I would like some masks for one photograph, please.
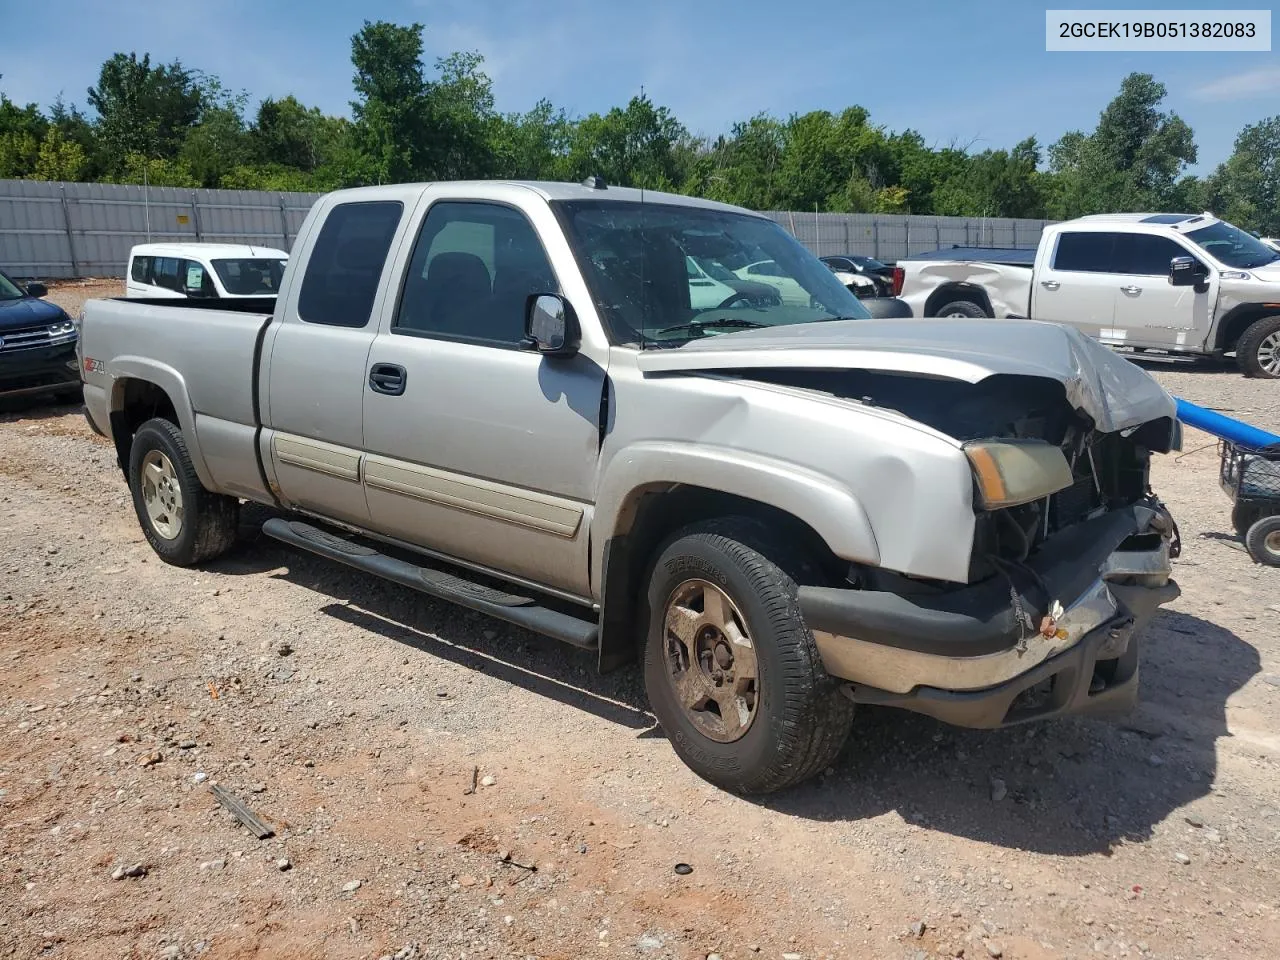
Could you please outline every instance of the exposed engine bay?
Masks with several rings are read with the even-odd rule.
[[[1020,565],[1032,557],[1046,540],[1073,526],[1153,497],[1149,485],[1150,454],[1172,449],[1173,421],[1159,419],[1122,432],[1098,432],[1089,416],[1072,408],[1061,383],[1047,378],[1010,375],[994,375],[977,383],[861,370],[752,369],[739,372],[743,378],[819,392],[891,410],[962,441],[1002,439],[1043,440],[1061,449],[1071,469],[1072,484],[1044,499],[996,510],[979,510],[969,583],[985,580],[1007,564]]]

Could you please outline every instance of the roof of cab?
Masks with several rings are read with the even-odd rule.
[[[246,258],[269,258],[273,257],[288,258],[288,253],[276,248],[258,245],[194,242],[179,242],[175,243],[151,243],[135,245],[131,248],[130,256],[209,257]]]
[[[342,199],[399,193],[407,188],[424,191],[432,187],[448,187],[451,194],[473,188],[482,196],[493,196],[495,192],[514,189],[530,190],[549,201],[597,200],[678,205],[765,217],[758,212],[730,204],[675,193],[611,185],[596,187],[581,183],[546,181],[494,179],[422,182],[417,183],[345,188],[332,192]]]

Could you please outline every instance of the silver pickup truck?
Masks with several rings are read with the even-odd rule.
[[[315,203],[297,238],[275,303],[90,300],[81,318],[80,358],[89,420],[114,442],[144,534],[162,559],[181,566],[206,562],[232,548],[242,500],[278,508],[263,530],[277,540],[594,652],[603,671],[640,659],[651,708],[681,758],[705,779],[736,792],[773,792],[824,770],[848,736],[856,703],[900,706],[964,726],[990,728],[1068,713],[1123,713],[1137,696],[1139,634],[1156,609],[1179,593],[1170,576],[1177,526],[1148,486],[1149,456],[1180,446],[1174,403],[1149,375],[1071,328],[1029,321],[875,320],[828,269],[774,222],[739,207],[606,185],[594,178],[583,184],[488,182],[393,185],[332,192]],[[692,306],[687,257],[731,270],[772,260],[791,294],[765,302],[730,288],[722,302]]]

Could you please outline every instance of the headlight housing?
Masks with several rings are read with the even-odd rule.
[[[982,440],[964,444],[964,451],[973,470],[977,497],[984,510],[995,510],[1036,501],[1071,485],[1074,480],[1063,450],[1044,441],[1032,440]]]
[[[76,324],[68,318],[49,325],[48,330],[50,337],[62,337],[76,333]]]

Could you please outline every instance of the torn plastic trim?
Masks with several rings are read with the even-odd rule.
[[[800,587],[800,601],[829,675],[903,695],[919,685],[952,690],[973,690],[1002,683],[1073,647],[1092,631],[1127,608],[1140,607],[1146,616],[1177,594],[1166,596],[1172,573],[1168,534],[1160,530],[1161,512],[1143,504],[1123,511],[1128,523],[1110,523],[1102,554],[1080,556],[1065,549],[1072,545],[1057,536],[1050,546],[1067,555],[1056,567],[1072,567],[1073,575],[1089,574],[1084,587],[1073,595],[1065,592],[1050,632],[1039,632],[1018,626],[1005,591],[1004,604],[994,617],[973,614],[983,606],[972,606],[969,612],[923,610],[907,599],[883,592]],[[905,635],[892,636],[893,623],[884,616],[866,617],[866,610],[881,614],[890,609],[904,618],[897,621]],[[988,630],[1006,626],[997,641],[1006,644],[1002,649],[972,649],[979,638],[986,644],[996,639]],[[1041,576],[1051,588],[1071,583],[1042,564]],[[912,643],[909,633],[922,640],[921,628],[939,631],[926,644]],[[1158,545],[1137,550],[1135,542],[1155,533]],[[821,600],[833,600],[838,592],[843,609],[821,609]],[[1024,594],[1024,606],[1042,613],[1040,605]],[[868,633],[857,630],[859,619],[873,627]],[[978,604],[992,603],[992,597],[979,595]],[[1098,520],[1085,524],[1099,534]],[[993,595],[996,589],[984,583],[980,588]],[[844,627],[833,617],[843,613]],[[973,588],[959,593],[976,596]]]

